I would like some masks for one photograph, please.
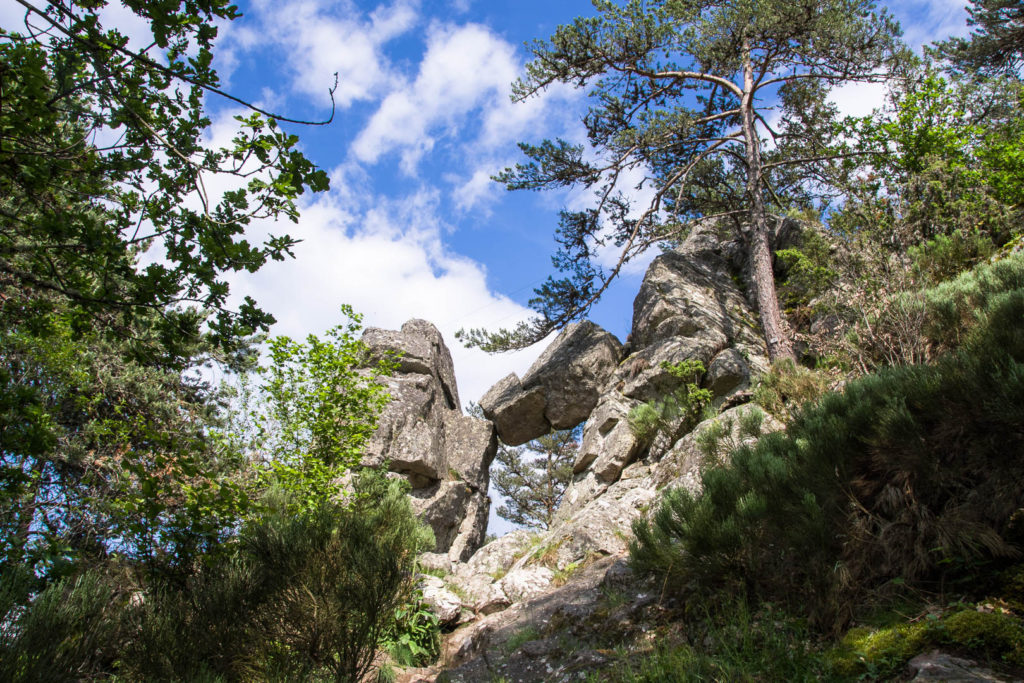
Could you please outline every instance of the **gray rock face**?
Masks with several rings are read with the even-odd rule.
[[[717,455],[722,456],[737,446],[754,441],[753,427],[758,423],[747,414],[760,409],[743,404],[700,423],[689,433],[677,441],[664,457],[652,462],[636,461],[623,468],[612,483],[600,480],[590,469],[567,491],[550,530],[542,532],[515,531],[485,546],[466,562],[455,564],[450,580],[472,603],[477,614],[486,615],[507,609],[550,589],[554,569],[564,570],[586,564],[599,557],[620,556],[627,554],[632,522],[656,510],[661,490],[667,487],[684,487],[691,491],[699,490],[701,470],[708,464],[709,455],[699,447],[700,435],[713,427],[722,434]],[[780,429],[782,424],[762,412],[758,432],[762,434]]]
[[[640,402],[630,400],[616,392],[604,396],[587,422],[574,467],[575,474],[585,471],[601,457],[603,461],[594,464],[593,469],[597,472],[606,473],[609,460],[627,460],[635,456],[641,445],[639,441],[633,434],[627,422],[628,412]],[[618,472],[626,465],[623,461],[618,468]]]
[[[477,549],[481,547],[485,541],[490,505],[490,500],[486,493],[486,481],[483,489],[473,491],[464,509],[465,511],[455,536],[449,548],[449,556],[454,561],[464,561],[469,559]]]
[[[434,576],[421,574],[417,576],[417,582],[422,592],[423,600],[438,617],[441,624],[450,624],[457,621],[461,613],[462,603],[459,597],[447,588],[443,580]]]
[[[374,359],[398,356],[398,374],[430,375],[438,379],[449,409],[460,409],[460,405],[451,355],[440,333],[432,323],[420,319],[414,319],[405,323],[399,331],[385,330],[378,328],[367,328],[364,332],[362,339],[370,349]]]
[[[523,387],[528,390],[536,386],[542,387],[546,402],[545,415],[554,429],[569,429],[585,421],[596,404],[604,383],[616,368],[622,356],[622,346],[614,336],[588,320],[569,325],[533,364],[523,379]]]
[[[555,574],[548,568],[541,566],[514,569],[501,579],[499,584],[503,593],[513,602],[518,602],[531,598],[544,592],[550,586]]]
[[[483,542],[490,502],[487,497],[488,473],[497,445],[494,428],[488,421],[462,415],[451,356],[440,334],[431,323],[413,319],[396,331],[369,328],[362,334],[372,359],[397,358],[398,369],[387,381],[392,399],[381,416],[378,429],[367,448],[364,464],[376,467],[388,461],[390,470],[405,477],[412,484],[411,502],[418,515],[433,528],[436,540],[435,552],[450,556],[455,561],[467,559]]]
[[[485,415],[494,422],[502,442],[513,446],[525,443],[554,429],[568,429],[582,423],[596,406],[602,389],[622,358],[622,346],[615,337],[593,323],[582,321],[568,326],[535,362],[520,381],[515,375],[508,376],[486,393],[480,403]]]
[[[748,431],[758,420],[749,420],[748,413],[755,411],[760,414],[759,434],[765,434],[782,428],[782,424],[756,407],[742,404],[696,425],[693,430],[677,441],[664,456],[656,460],[635,461],[622,469],[613,482],[603,481],[592,469],[576,479],[566,492],[551,528],[532,542],[533,547],[547,550],[553,556],[549,559],[557,568],[563,568],[574,562],[585,561],[588,555],[617,555],[627,552],[631,524],[637,519],[654,511],[662,489],[682,487],[695,492],[700,487],[700,472],[709,463],[709,455],[701,450],[699,443],[701,434],[715,426],[722,434],[717,452],[710,457],[722,456],[742,444],[751,444],[757,438]],[[526,553],[513,567],[525,566],[536,560],[535,554]]]
[[[745,295],[742,240],[726,228],[710,224],[697,227],[677,250],[657,257],[649,268],[635,302],[631,336],[625,349],[609,333],[587,322],[566,328],[522,378],[511,374],[492,388],[480,402],[486,416],[494,421],[499,438],[509,445],[520,445],[555,428],[571,428],[586,419],[571,481],[549,530],[532,534],[521,532],[498,539],[464,562],[455,562],[450,580],[472,603],[482,623],[515,611],[561,590],[552,579],[556,569],[561,580],[607,557],[622,557],[628,550],[632,522],[656,510],[661,490],[672,486],[697,491],[703,468],[735,447],[782,426],[748,402],[751,379],[769,367],[756,313]],[[692,381],[710,390],[718,415],[694,425],[692,416],[672,417],[653,434],[636,435],[629,425],[629,413],[646,402],[661,401]],[[665,366],[698,359],[706,369],[698,378],[678,378]],[[712,429],[721,438],[717,449],[701,436]],[[457,468],[469,482],[476,473]]]
[[[683,382],[663,366],[698,359],[707,370],[700,382],[713,393],[714,405],[722,405],[749,386],[751,376],[768,370],[767,354],[756,323],[757,317],[743,293],[735,265],[734,244],[714,226],[698,226],[676,251],[658,256],[649,267],[634,305],[631,345],[633,352],[614,370],[585,426],[582,445],[574,469],[574,477],[556,518],[566,520],[613,485],[630,465],[640,459],[649,464],[657,463],[685,433],[686,423],[672,424],[649,443],[641,443],[628,427],[628,412],[642,403],[659,400],[677,390]]]
[[[444,421],[444,437],[447,455],[447,465],[453,472],[448,472],[455,475],[475,489],[486,491],[489,480],[489,469],[497,448],[496,434],[493,425],[484,420],[466,416],[456,416]],[[482,458],[481,453],[489,456]]]
[[[757,420],[747,413],[757,409],[744,405],[752,377],[769,367],[755,312],[746,297],[739,236],[713,225],[698,226],[676,251],[661,255],[652,262],[634,304],[634,317],[628,351],[606,332],[586,322],[567,328],[521,379],[512,374],[494,386],[480,402],[486,416],[494,420],[500,439],[513,446],[558,428],[569,428],[586,419],[573,477],[550,529],[533,537],[526,546],[523,539],[499,540],[455,569],[455,583],[475,600],[478,612],[500,611],[527,599],[512,588],[514,577],[529,576],[539,592],[545,577],[525,570],[564,569],[601,557],[626,554],[632,522],[655,509],[661,488],[681,486],[695,491],[710,456],[698,446],[699,436],[714,425],[722,435],[722,451],[754,438],[752,426],[766,433],[782,426],[766,414]],[[712,391],[714,406],[722,407],[722,414],[693,426],[684,415],[664,426],[654,435],[637,436],[629,426],[629,412],[646,402],[662,400],[691,380]],[[707,368],[701,377],[681,380],[664,366],[697,359]],[[484,560],[506,546],[516,554],[503,553],[501,563]]]
[[[998,676],[991,671],[980,666],[975,662],[936,651],[931,653],[919,655],[911,660],[907,667],[909,674],[913,676],[912,681],[937,681],[965,683],[1001,682],[1009,679]]]
[[[727,348],[715,356],[710,362],[704,382],[705,386],[716,396],[723,397],[739,388],[745,388],[750,378],[750,368],[740,351],[734,348]]]
[[[530,546],[533,534],[525,530],[516,530],[505,535],[482,547],[465,562],[455,565],[453,574],[450,579],[470,601],[478,612],[487,613],[503,609],[511,604],[500,585],[501,580]]]

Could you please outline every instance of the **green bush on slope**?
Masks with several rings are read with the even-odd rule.
[[[371,667],[382,639],[400,640],[408,624],[396,621],[409,598],[416,554],[433,545],[432,533],[414,517],[405,488],[370,470],[356,478],[355,495],[346,501],[330,500],[298,513],[289,495],[278,490],[269,493],[263,517],[246,525],[221,559],[208,563],[183,582],[173,575],[140,588],[123,575],[88,573],[53,584],[27,601],[15,581],[5,581],[0,590],[0,678],[13,681],[64,680],[115,675],[131,680],[245,681],[254,680],[362,680]],[[413,637],[436,642],[436,632],[423,634],[422,623]]]
[[[737,449],[728,465],[704,471],[700,496],[679,489],[667,492],[652,524],[637,522],[631,552],[634,567],[678,589],[688,583],[748,590],[754,596],[800,604],[821,627],[845,624],[857,600],[891,583],[933,586],[976,580],[979,564],[1017,556],[1019,537],[1011,521],[1020,510],[1024,461],[1024,259],[1019,257],[981,269],[925,294],[936,321],[954,319],[962,348],[931,365],[891,368],[849,383],[842,394],[830,394],[800,413],[786,432],[765,436],[756,446]]]
[[[185,592],[168,592],[164,600],[155,600],[142,621],[142,635],[158,636],[155,643],[139,642],[131,660],[140,667],[138,679],[191,679],[199,667],[212,669],[229,680],[361,680],[371,666],[378,645],[391,628],[396,610],[404,604],[410,592],[415,556],[434,543],[431,532],[415,519],[405,489],[372,470],[356,478],[356,495],[350,503],[328,501],[299,515],[285,495],[269,504],[267,516],[241,531],[238,551],[232,564],[210,578],[210,584]],[[183,626],[204,625],[185,636]],[[209,601],[198,604],[193,598],[205,595]],[[167,652],[162,662],[152,652]]]

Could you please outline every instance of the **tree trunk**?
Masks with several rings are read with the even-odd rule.
[[[796,360],[789,334],[779,306],[775,286],[766,212],[763,200],[762,170],[758,136],[755,126],[752,100],[754,87],[749,42],[745,39],[743,47],[744,88],[740,106],[747,167],[747,192],[750,205],[750,218],[751,230],[748,244],[752,276],[756,292],[758,310],[766,342],[769,360],[773,362],[782,358]]]

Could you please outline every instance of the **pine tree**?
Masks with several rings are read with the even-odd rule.
[[[937,45],[939,53],[951,61],[954,66],[969,73],[1007,74],[1020,78],[1019,70],[1024,64],[1024,6],[1017,0],[972,0],[967,10],[969,15],[968,25],[974,27],[969,39],[953,38]]]
[[[592,105],[583,120],[595,157],[589,160],[584,147],[559,140],[520,145],[530,162],[506,170],[495,178],[511,189],[587,188],[596,192],[595,205],[582,211],[563,211],[556,238],[561,246],[552,261],[567,277],[547,280],[530,303],[538,315],[513,330],[459,332],[466,344],[494,351],[528,346],[589,311],[627,262],[655,243],[682,238],[696,221],[726,218],[746,227],[747,254],[770,358],[794,356],[775,292],[772,269],[769,215],[798,203],[809,204],[818,168],[840,156],[826,135],[835,112],[825,98],[830,87],[851,81],[880,81],[898,53],[897,24],[869,0],[746,0],[724,3],[713,0],[631,0],[625,3],[597,0],[598,14],[559,28],[551,39],[535,43],[526,77],[514,85],[514,96],[522,101],[557,83],[589,88]],[[608,244],[619,248],[617,262],[607,273],[597,262],[598,251]],[[639,204],[630,196],[642,188],[653,196]],[[632,189],[623,187],[625,177],[642,177]],[[782,113],[778,123],[771,122],[773,106]]]
[[[533,440],[524,446],[513,448],[501,444],[496,459],[496,466],[491,480],[506,502],[496,510],[499,517],[521,526],[546,529],[550,527],[567,486],[571,481],[581,430],[579,426],[575,429],[556,431]]]

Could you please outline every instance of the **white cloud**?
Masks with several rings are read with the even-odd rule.
[[[128,48],[136,50],[141,50],[149,46],[153,40],[153,35],[148,20],[140,16],[120,2],[111,2],[100,10],[99,15],[101,24],[106,28],[115,28],[129,39]]]
[[[458,210],[467,211],[477,208],[483,208],[502,191],[501,187],[491,179],[492,173],[502,166],[496,166],[492,172],[483,167],[475,169],[467,179],[451,175],[446,178],[455,186],[452,197]]]
[[[962,36],[968,34],[966,4],[963,0],[917,0],[909,2],[893,3],[893,12],[904,27],[904,39],[914,50],[919,50],[923,46],[953,36]]]
[[[353,144],[353,154],[361,161],[375,163],[382,155],[400,149],[406,171],[412,173],[420,157],[434,147],[436,135],[455,131],[457,124],[471,111],[496,102],[519,72],[520,66],[512,46],[482,26],[473,24],[458,27],[436,24],[429,30],[427,50],[414,81],[397,88],[388,94],[375,114]]]
[[[850,116],[861,117],[869,115],[876,109],[881,108],[885,103],[886,97],[889,90],[886,83],[873,83],[851,82],[832,89],[829,93],[829,100],[837,106],[840,116]]]
[[[334,95],[337,106],[344,109],[357,101],[373,99],[389,88],[395,80],[391,65],[382,48],[392,40],[408,32],[418,21],[417,0],[396,0],[390,4],[382,4],[365,18],[352,1],[303,0],[285,3],[268,0],[255,0],[250,13],[250,21],[225,28],[222,51],[227,55],[226,68],[232,68],[237,60],[236,52],[273,47],[277,55],[282,55],[291,78],[290,85],[293,90],[319,100],[326,100],[327,90],[333,83],[333,74],[338,73],[338,85]]]
[[[962,36],[968,34],[966,4],[961,0],[917,0],[892,5],[893,13],[900,21],[904,29],[904,39],[915,51],[921,51],[922,47],[953,36]],[[866,116],[884,105],[889,91],[886,83],[864,83],[850,82],[835,88],[829,93],[829,99],[836,104],[841,115]]]
[[[421,191],[409,197],[391,199],[368,197],[360,188],[338,183],[339,178],[353,175],[348,171],[332,173],[339,188],[305,207],[298,227],[289,226],[289,233],[303,240],[295,249],[296,259],[268,264],[256,274],[232,278],[233,297],[252,296],[279,320],[272,332],[301,338],[310,333],[319,333],[339,322],[339,306],[346,302],[365,315],[365,325],[396,329],[410,318],[423,318],[438,326],[452,352],[462,401],[477,400],[495,382],[511,371],[522,373],[544,348],[544,343],[520,352],[495,356],[463,348],[453,337],[459,328],[510,326],[530,313],[520,305],[487,289],[486,271],[480,264],[450,251],[441,240],[445,227],[437,215],[438,196],[435,191]],[[283,227],[264,226],[269,231],[283,232]]]
[[[465,210],[483,207],[498,194],[497,188],[486,179],[508,164],[509,151],[517,141],[558,134],[578,127],[575,104],[583,99],[583,93],[568,85],[555,85],[541,95],[520,103],[510,100],[511,84],[524,70],[515,47],[483,26],[471,24],[461,26],[434,24],[429,31],[427,49],[415,78],[395,86],[353,143],[352,152],[355,158],[366,163],[375,163],[388,153],[398,153],[405,174],[415,175],[419,161],[443,141],[453,143],[461,170],[452,171],[445,177],[455,188],[457,209]]]

